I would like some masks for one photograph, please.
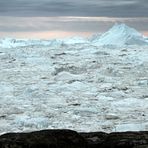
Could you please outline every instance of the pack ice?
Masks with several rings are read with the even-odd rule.
[[[92,40],[78,37],[68,39],[42,40],[16,39],[6,38],[0,40],[0,134],[7,132],[28,131],[51,128],[52,129],[58,128],[71,129],[78,131],[103,131],[107,132],[135,130],[148,130],[148,52],[147,37],[144,37],[134,29],[129,27],[124,24],[116,24],[107,32],[100,36],[93,36]]]

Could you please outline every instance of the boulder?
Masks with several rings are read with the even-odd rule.
[[[38,131],[27,133],[10,133],[0,136],[0,148],[148,148],[148,132],[144,131],[138,132],[119,132],[107,134],[107,133],[100,132],[80,133],[70,130],[41,130],[43,131]]]
[[[39,131],[28,133],[10,133],[0,136],[0,148],[86,148],[86,142],[83,137],[80,136],[77,132],[69,130],[42,130],[44,131]]]
[[[87,133],[80,133],[81,136],[84,137],[87,142],[88,146],[88,148],[148,148],[148,132],[144,132],[144,131],[142,132],[121,132],[111,133],[109,134],[101,132]]]
[[[115,132],[117,133],[110,133],[105,140],[101,146],[101,148],[135,148],[137,146],[139,148],[140,146],[142,147],[144,145],[148,145],[148,132],[119,132],[121,133]]]
[[[88,148],[100,148],[102,144],[103,143],[104,143],[108,135],[107,133],[101,132],[92,132],[90,133],[80,133],[81,136],[86,139],[88,146]]]

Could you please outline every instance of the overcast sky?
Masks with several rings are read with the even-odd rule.
[[[148,33],[148,0],[0,0],[0,36],[10,35],[21,34],[29,33],[33,32],[34,34],[38,32],[49,32],[59,32],[57,31],[64,32],[73,32],[80,33],[80,32],[88,34],[91,33],[104,32],[116,22],[122,22],[132,26],[133,27],[146,34]]]
[[[0,0],[0,15],[17,16],[98,16],[117,17],[147,17],[148,15],[148,0]]]

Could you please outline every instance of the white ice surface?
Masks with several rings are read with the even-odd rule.
[[[33,46],[26,42],[27,45],[23,46],[4,47],[0,46],[0,134],[7,132],[24,131],[29,131],[43,129],[67,128],[79,131],[103,131],[108,132],[117,131],[140,130],[148,130],[148,46],[136,46],[138,45],[124,47],[104,46],[96,46],[92,43],[87,42],[83,43],[74,43],[66,44],[58,40],[53,40],[49,45],[43,46],[38,44]]]
[[[100,36],[96,36],[93,41],[95,45],[114,45],[118,46],[129,45],[144,45],[148,44],[145,37],[137,31],[135,29],[131,28],[128,26],[124,24],[115,24],[111,29]]]
[[[5,48],[13,48],[20,47],[35,46],[43,46],[41,47],[46,46],[53,46],[51,47],[62,45],[60,44],[64,43],[64,41],[56,39],[52,40],[45,40],[35,39],[37,40],[33,39],[35,40],[27,39],[20,39],[6,38],[2,38],[4,39],[0,39],[0,47]]]
[[[125,48],[115,48],[113,49],[93,46],[90,44],[80,44],[79,46],[75,45],[71,45],[64,47],[44,47],[32,46],[12,48],[0,48],[0,61],[1,65],[0,78],[0,133],[15,131],[28,131],[47,128],[67,128],[79,131],[97,131],[99,130],[109,132],[114,131],[137,130],[148,130],[148,56],[148,48],[145,46],[136,46]]]

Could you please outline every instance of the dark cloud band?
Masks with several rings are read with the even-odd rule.
[[[148,0],[80,0],[31,0],[0,0],[0,15],[3,16],[30,16],[28,17],[35,16],[97,16],[116,17],[147,17],[148,15],[147,11],[148,9]]]

